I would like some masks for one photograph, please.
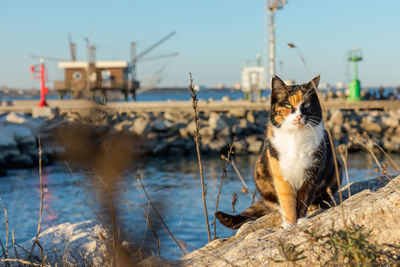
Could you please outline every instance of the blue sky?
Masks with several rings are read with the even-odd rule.
[[[29,65],[37,62],[29,57],[30,54],[69,59],[68,41],[67,36],[69,32],[78,47],[78,60],[86,60],[85,37],[89,37],[91,43],[97,46],[97,60],[129,60],[129,43],[136,40],[138,53],[175,29],[178,33],[148,55],[152,56],[174,52],[181,54],[177,57],[138,64],[138,79],[145,79],[165,65],[161,86],[186,86],[189,80],[188,73],[192,72],[196,83],[211,86],[223,83],[229,86],[240,81],[242,62],[246,60],[254,60],[257,53],[265,57],[265,2],[261,0],[173,0],[91,1],[14,1],[2,0],[1,4],[0,29],[0,85],[23,88],[38,87],[38,81],[30,79]],[[313,75],[320,73],[322,82],[333,84],[344,80],[352,74],[347,72],[346,52],[356,44],[363,49],[364,58],[359,67],[361,84],[367,86],[400,86],[400,0],[288,0],[288,4],[276,13],[276,48],[277,66],[277,74],[283,78],[303,82],[310,79],[295,50],[288,48],[287,43],[292,42],[300,47]],[[49,62],[49,80],[63,80],[63,74],[54,62]]]

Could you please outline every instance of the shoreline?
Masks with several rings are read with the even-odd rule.
[[[43,151],[43,163],[48,164],[55,160],[64,156],[68,152],[65,144],[60,143],[60,133],[76,132],[77,139],[83,132],[90,134],[89,143],[99,144],[110,138],[125,138],[135,143],[130,155],[135,156],[147,155],[152,156],[173,154],[183,156],[195,153],[195,144],[192,134],[195,128],[193,117],[193,110],[189,101],[178,102],[166,102],[162,105],[153,102],[131,103],[112,103],[106,106],[89,104],[85,101],[62,101],[66,106],[58,105],[56,109],[52,106],[40,109],[31,106],[37,101],[26,103],[26,108],[32,108],[34,112],[4,112],[4,107],[0,106],[0,169],[17,168],[28,168],[36,166],[38,161],[38,138],[40,134]],[[263,144],[268,115],[266,103],[252,103],[245,101],[209,102],[199,101],[199,116],[202,153],[219,155],[226,151],[234,136],[239,137],[234,147],[236,154],[258,154]],[[361,147],[350,142],[350,137],[365,131],[386,151],[400,153],[400,102],[395,100],[393,105],[397,104],[397,110],[388,105],[389,110],[357,110],[353,105],[353,110],[327,107],[327,121],[325,126],[330,129],[335,140],[335,145],[344,144],[352,151],[358,151]],[[49,101],[50,105],[58,103]],[[327,101],[333,105],[334,101]]]

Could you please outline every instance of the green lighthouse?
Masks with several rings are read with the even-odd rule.
[[[360,82],[358,78],[358,61],[362,61],[362,51],[358,49],[359,48],[355,45],[353,49],[349,51],[349,56],[348,60],[354,62],[354,77],[349,86],[349,89],[350,93],[348,99],[350,101],[358,101],[362,98],[360,98],[360,93],[361,89]]]

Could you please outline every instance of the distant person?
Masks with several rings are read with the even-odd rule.
[[[366,92],[365,91],[364,99],[367,100],[371,100],[371,94],[369,90]]]
[[[384,92],[384,87],[381,86],[379,89],[379,98],[380,100],[384,100],[385,99]]]

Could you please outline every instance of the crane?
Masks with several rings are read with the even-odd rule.
[[[76,44],[72,42],[71,35],[72,34],[68,34],[69,46],[70,47],[71,61],[75,62],[76,60]]]
[[[177,56],[178,54],[179,53],[174,53],[157,56],[147,58],[143,58],[143,57],[161,44],[169,39],[176,34],[175,30],[170,33],[152,45],[150,46],[142,52],[140,54],[136,55],[136,43],[134,42],[131,43],[131,61],[130,65],[131,73],[132,86],[133,100],[135,100],[136,96],[136,91],[140,86],[139,82],[136,78],[137,74],[137,69],[136,64],[137,66],[138,61],[145,61],[162,58],[166,57]]]

